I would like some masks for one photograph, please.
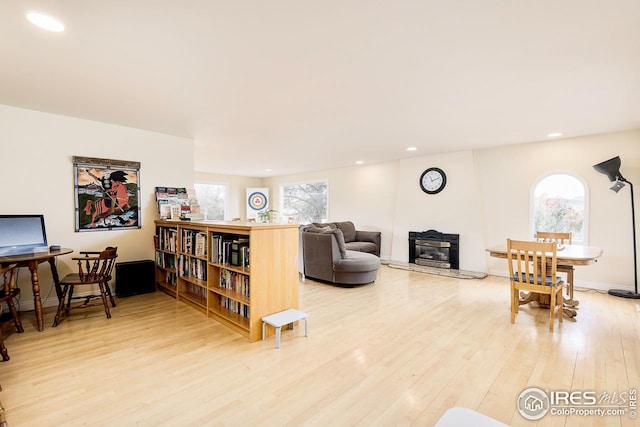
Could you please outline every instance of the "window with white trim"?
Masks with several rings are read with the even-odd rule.
[[[567,173],[552,173],[541,178],[535,183],[532,190],[531,216],[531,234],[534,235],[536,231],[563,232],[572,232],[572,242],[584,244],[587,242],[587,215],[588,209],[587,185],[581,178]]]
[[[197,182],[199,183],[194,183],[194,188],[201,212],[204,216],[204,220],[224,220],[225,218],[227,197],[227,184],[217,183]]]
[[[316,181],[281,185],[281,212],[283,217],[294,217],[301,224],[307,224],[313,222],[326,222],[328,217],[328,181]]]

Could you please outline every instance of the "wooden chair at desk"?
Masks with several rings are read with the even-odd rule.
[[[554,317],[557,309],[559,321],[562,324],[563,314],[563,300],[562,293],[564,284],[557,275],[557,246],[555,242],[541,242],[519,241],[507,239],[507,256],[510,280],[511,318],[511,324],[515,323],[515,319],[519,306],[519,290],[550,295],[550,316],[549,331],[553,333],[554,325]]]
[[[554,232],[536,231],[536,237],[538,241],[547,242],[555,242],[564,245],[572,245],[572,232]],[[567,295],[570,301],[564,301],[570,306],[576,306],[580,303],[573,301],[574,295],[574,278],[573,276],[575,268],[571,265],[561,265],[563,264],[557,266],[557,272],[566,273],[567,277],[566,281],[567,289]]]
[[[16,284],[17,264],[12,264],[5,267],[0,267],[0,275],[2,282],[2,287],[0,290],[0,303],[6,302],[9,308],[9,313],[12,317],[18,333],[22,333],[24,330],[19,317],[19,314],[13,301],[20,293],[20,289]],[[3,361],[8,361],[10,358],[7,350],[3,342],[1,330],[0,331],[0,352]],[[0,327],[2,323],[0,320]]]
[[[57,311],[52,326],[55,327],[58,325],[62,311],[68,316],[71,309],[92,307],[100,305],[100,303],[91,303],[91,299],[100,298],[107,318],[111,318],[110,310],[107,300],[107,295],[113,307],[117,306],[116,305],[108,284],[112,277],[112,272],[117,256],[117,247],[107,247],[104,251],[98,252],[85,251],[81,252],[82,257],[74,257],[73,260],[77,261],[78,267],[78,272],[66,275],[60,282],[62,289]],[[73,297],[73,291],[74,287],[83,285],[97,285],[100,291],[100,295],[85,295]],[[85,300],[82,304],[72,306],[71,304],[74,299]],[[67,299],[66,308],[65,305],[65,299]]]

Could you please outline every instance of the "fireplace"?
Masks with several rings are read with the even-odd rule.
[[[441,233],[435,230],[430,230],[422,232],[409,232],[409,263],[431,267],[449,269],[459,269],[459,234],[451,234]]]

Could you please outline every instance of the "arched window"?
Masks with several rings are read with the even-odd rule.
[[[587,244],[587,231],[588,195],[586,183],[580,178],[567,173],[552,173],[541,178],[534,185],[532,191],[531,216],[531,229],[532,236],[536,231],[565,232],[571,232],[573,243]]]

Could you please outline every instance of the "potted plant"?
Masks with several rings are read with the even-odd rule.
[[[276,212],[278,211],[271,209],[265,209],[265,210],[258,212],[257,216],[259,222],[268,223],[270,223],[274,221]]]

